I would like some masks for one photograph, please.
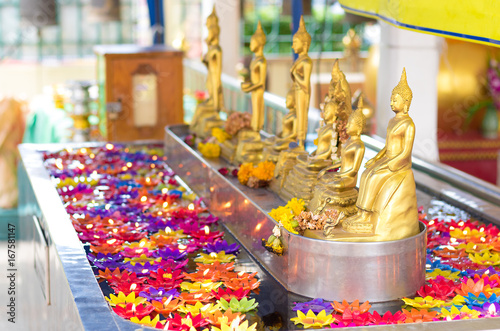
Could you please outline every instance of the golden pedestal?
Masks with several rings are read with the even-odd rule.
[[[295,197],[304,200],[306,204],[312,199],[314,191],[318,181],[318,173],[324,168],[332,164],[332,160],[326,160],[317,164],[311,164],[297,163],[289,173],[282,189],[279,194],[283,200],[287,201]]]
[[[314,190],[312,198],[306,208],[316,214],[320,214],[327,209],[334,209],[343,213],[347,217],[354,215],[357,211],[356,203],[358,195],[358,190],[355,188],[349,188],[345,190],[318,189]]]
[[[218,127],[224,127],[224,121],[220,119],[219,113],[214,110],[205,109],[201,109],[199,114],[194,113],[197,118],[193,118],[192,125],[190,125],[190,131],[200,138],[205,139],[211,136],[212,129]]]
[[[279,195],[284,185],[286,179],[289,173],[293,168],[297,162],[297,157],[300,155],[309,155],[302,147],[294,147],[296,148],[286,150],[280,153],[276,166],[273,179],[271,181],[269,186],[271,190],[275,193]]]
[[[276,145],[276,140],[281,138],[277,137],[279,136],[275,136],[270,139],[266,141],[264,141],[263,154],[263,158],[262,156],[263,161],[271,161],[269,162],[277,163],[280,155],[282,152],[287,150],[287,147],[280,147],[284,145],[283,143],[278,149]],[[293,142],[297,141],[292,138],[290,138],[287,145],[292,142]]]
[[[221,157],[232,164],[236,165],[247,162],[258,163],[262,160],[262,153],[264,144],[261,140],[261,134],[250,129],[242,129],[233,137],[219,144],[221,148]]]

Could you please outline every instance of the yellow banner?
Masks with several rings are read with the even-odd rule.
[[[338,0],[344,9],[355,14],[376,18],[401,28],[452,38],[463,39],[474,42],[492,45],[500,47],[500,0],[494,0]]]

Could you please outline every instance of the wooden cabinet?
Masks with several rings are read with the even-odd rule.
[[[182,52],[163,46],[142,47],[134,45],[98,45],[93,48],[97,56],[97,78],[99,89],[99,107],[100,131],[104,139],[111,141],[130,141],[142,139],[164,139],[164,127],[169,124],[183,123],[183,77]]]

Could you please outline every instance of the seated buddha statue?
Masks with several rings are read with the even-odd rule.
[[[405,70],[403,70],[400,82],[393,90],[391,98],[391,107],[395,114],[388,124],[385,147],[372,159],[366,163],[366,168],[361,177],[358,199],[356,205],[358,210],[353,216],[343,219],[342,227],[351,239],[342,239],[345,235],[336,235],[339,240],[350,240],[383,241],[404,239],[418,234],[419,230],[415,183],[412,168],[411,154],[415,135],[415,126],[408,113],[412,98],[412,92],[407,83]]]
[[[332,165],[332,159],[337,160],[337,154],[332,155],[332,146],[337,146],[337,141],[339,137],[337,124],[341,121],[347,121],[352,109],[347,109],[346,94],[342,89],[342,85],[339,81],[336,85],[334,98],[325,105],[321,115],[323,119],[322,125],[318,131],[317,148],[311,155],[304,154],[296,156],[296,163],[293,168],[287,176],[283,189],[279,194],[285,201],[295,197],[303,199],[307,202],[312,198],[313,190],[316,185],[318,172],[328,166]]]
[[[198,105],[190,125],[190,131],[203,139],[210,136],[212,128],[223,125],[218,112],[224,108],[223,99],[221,78],[222,68],[222,51],[219,42],[219,36],[220,30],[217,17],[214,6],[212,13],[207,17],[206,24],[208,31],[208,36],[206,40],[208,48],[207,52],[202,60],[203,64],[207,67],[207,74],[206,87],[208,94],[208,99]]]
[[[358,194],[356,187],[359,169],[362,162],[365,150],[364,144],[360,137],[365,125],[365,117],[362,110],[363,102],[361,98],[358,103],[358,108],[350,116],[347,123],[346,130],[349,137],[347,141],[342,145],[341,154],[341,159],[330,166],[320,171],[317,176],[318,184],[314,189],[313,197],[308,206],[308,210],[316,214],[320,214],[327,209],[333,209],[338,210],[348,216],[356,213],[357,209],[355,205]],[[328,172],[339,167],[339,172]]]
[[[297,137],[297,118],[295,108],[295,100],[294,98],[295,94],[295,90],[291,90],[287,93],[286,100],[286,108],[290,110],[282,119],[282,131],[278,135],[270,137],[264,141],[265,146],[263,160],[270,161],[276,163],[278,159],[280,152],[288,148],[290,143],[296,141]]]

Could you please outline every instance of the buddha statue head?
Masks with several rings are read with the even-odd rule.
[[[329,86],[328,93],[328,97],[331,99],[334,95],[334,91],[336,83],[340,80],[340,76],[341,72],[339,66],[339,61],[340,60],[336,59],[332,69],[331,76],[331,80]]]
[[[217,18],[215,6],[214,4],[212,12],[207,18],[206,22],[206,26],[208,30],[208,35],[206,41],[208,45],[215,45],[219,43],[219,36],[220,30],[218,16]]]
[[[347,123],[346,127],[346,131],[349,136],[360,136],[363,131],[364,128],[366,123],[366,118],[364,114],[363,113],[363,101],[362,97],[360,97],[358,103],[357,108],[350,116]]]
[[[292,49],[293,49],[295,53],[300,54],[308,51],[311,43],[311,37],[309,33],[307,31],[305,27],[305,23],[302,15],[301,17],[299,27],[296,33],[294,34],[293,39]]]
[[[346,104],[346,98],[345,94],[342,90],[340,82],[337,82],[334,93],[335,93],[335,97],[325,104],[323,111],[321,115],[323,119],[327,124],[331,124],[336,121],[340,113],[344,111]]]
[[[254,52],[254,53],[258,50],[263,48],[266,43],[266,35],[262,28],[261,23],[260,21],[259,21],[255,32],[251,38],[250,43],[250,51]]]
[[[407,83],[406,72],[404,67],[402,73],[401,78],[397,86],[393,89],[391,99],[391,107],[393,111],[397,113],[402,112],[406,114],[408,112],[412,99],[412,92],[410,88]]]
[[[286,108],[289,109],[290,112],[294,112],[295,110],[295,91],[292,89],[288,91],[286,98]]]

